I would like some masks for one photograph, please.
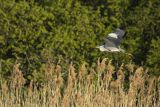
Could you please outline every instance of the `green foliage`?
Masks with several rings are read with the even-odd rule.
[[[148,55],[148,60],[147,60],[149,65],[153,66],[157,65],[155,66],[160,66],[160,58],[159,60],[160,56],[160,52],[159,48],[160,44],[160,38],[156,39],[158,40],[152,40],[151,44],[151,48]],[[156,57],[155,58],[155,56],[156,56]]]
[[[159,38],[160,28],[160,24],[159,20],[160,14],[159,12],[160,8],[160,1],[156,0],[152,0],[144,1],[140,0],[139,2],[135,3],[129,7],[128,15],[127,15],[125,20],[126,24],[128,27],[127,32],[128,30],[128,35],[127,35],[125,43],[130,43],[130,45],[129,47],[132,54],[133,52],[134,60],[135,62],[140,65],[141,64],[146,65],[152,67],[158,65],[159,54],[158,53],[159,49],[156,47],[153,46],[155,45],[159,45],[157,38]],[[158,73],[160,69],[159,70],[158,66],[156,67],[156,71],[154,68],[154,71]],[[156,61],[153,59],[157,59]],[[157,51],[155,51],[156,48]],[[154,41],[156,42],[153,42]],[[154,53],[153,51],[154,50]]]
[[[159,38],[157,41],[157,36],[159,36],[159,32],[160,2],[157,0],[142,1],[122,0],[94,0],[96,1],[88,0],[89,1],[81,0],[36,0],[32,1],[28,0],[5,0],[0,0],[0,59],[2,59],[2,70],[4,75],[8,75],[8,71],[12,68],[6,67],[12,65],[16,62],[20,62],[25,75],[31,75],[38,69],[42,68],[44,62],[52,62],[64,64],[72,62],[78,65],[84,61],[89,62],[91,66],[96,61],[98,57],[107,57],[113,60],[114,63],[127,63],[132,61],[132,57],[130,55],[121,53],[100,53],[99,50],[95,49],[96,45],[101,45],[108,33],[114,29],[118,27],[123,28],[127,33],[122,43],[122,47],[129,53],[133,54],[133,61],[138,65],[143,64],[152,68],[155,67],[157,70],[159,63]]]
[[[160,38],[156,39],[157,40],[153,39],[151,43],[151,48],[150,46],[151,50],[150,48],[149,53],[147,56],[147,62],[148,66],[152,67],[153,69],[151,73],[152,73],[158,76],[160,75],[160,71],[159,73],[160,69],[160,48],[159,50],[160,44]]]

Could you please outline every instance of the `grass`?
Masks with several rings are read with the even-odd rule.
[[[23,76],[22,72],[19,68],[20,64],[15,64],[10,77],[9,80],[1,80],[0,87],[0,107],[160,107],[160,78],[151,77],[147,74],[147,70],[141,67],[136,68],[131,64],[125,65],[121,65],[117,71],[108,59],[104,59],[101,61],[97,61],[96,67],[92,68],[87,67],[85,63],[79,69],[75,69],[73,64],[68,65],[68,71],[63,71],[60,65],[56,65],[49,63],[46,64],[44,74],[44,81],[42,84],[38,84],[34,79],[30,81],[29,85],[25,86],[25,80]],[[64,72],[66,72],[67,76],[64,76]]]

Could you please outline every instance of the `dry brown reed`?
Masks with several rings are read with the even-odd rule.
[[[81,67],[80,66],[79,74],[79,78],[78,76],[79,80],[81,80],[83,79],[83,77],[87,71],[86,67],[86,63],[83,63]]]
[[[13,89],[17,88],[15,89],[19,89],[24,85],[25,81],[24,77],[23,76],[22,72],[19,68],[20,64],[18,64],[20,63],[16,64],[13,66],[13,70],[11,76],[11,85],[13,88]]]
[[[24,86],[25,80],[23,77],[23,74],[19,67],[21,64],[14,64],[10,79],[0,83],[0,107],[160,107],[160,78],[152,77],[146,74],[146,70],[142,67],[137,67],[139,68],[134,69],[134,65],[130,64],[126,65],[122,64],[116,72],[113,65],[112,65],[110,60],[104,59],[102,61],[98,60],[96,68],[90,68],[86,67],[86,63],[82,64],[79,70],[76,70],[72,63],[68,66],[68,70],[66,76],[62,74],[67,72],[63,71],[60,65],[56,65],[47,63],[45,67],[44,78],[45,82],[42,84],[37,84],[35,80],[31,80],[28,86]],[[129,80],[125,80],[127,71],[129,75]],[[126,84],[128,85],[128,90],[124,89]],[[113,74],[117,73],[116,78],[114,78]]]

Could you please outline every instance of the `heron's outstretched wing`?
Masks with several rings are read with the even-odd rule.
[[[123,36],[125,35],[125,32],[122,30],[118,28],[117,27],[116,31],[109,34],[108,33],[108,38],[107,36],[106,40],[112,42],[114,45],[115,43],[116,48],[117,47],[119,46]]]
[[[113,41],[109,39],[105,39],[105,41],[104,48],[113,47],[117,47]]]
[[[118,30],[117,28],[115,32],[118,36],[117,43],[119,45],[122,39],[125,34],[125,31],[122,30],[118,28]]]

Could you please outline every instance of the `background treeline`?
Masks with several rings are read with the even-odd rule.
[[[43,71],[44,63],[48,62],[52,62],[62,64],[62,67],[65,69],[66,64],[72,62],[78,66],[80,64],[85,61],[90,64],[89,65],[94,67],[95,63],[94,63],[99,57],[103,58],[106,57],[113,60],[113,64],[119,65],[122,63],[127,63],[131,62],[137,65],[142,65],[150,68],[151,74],[159,76],[160,74],[160,5],[160,0],[0,0],[0,66],[1,75],[5,76],[9,75],[13,64],[17,63],[21,63],[20,69],[22,69],[24,75],[27,79],[31,79],[34,72],[39,72]],[[125,49],[129,53],[133,55],[131,56],[127,54],[119,53],[113,53],[113,54],[105,52],[103,53],[99,52],[95,47],[103,42],[108,33],[114,31],[118,26],[126,31],[126,35],[122,43],[121,47]]]

